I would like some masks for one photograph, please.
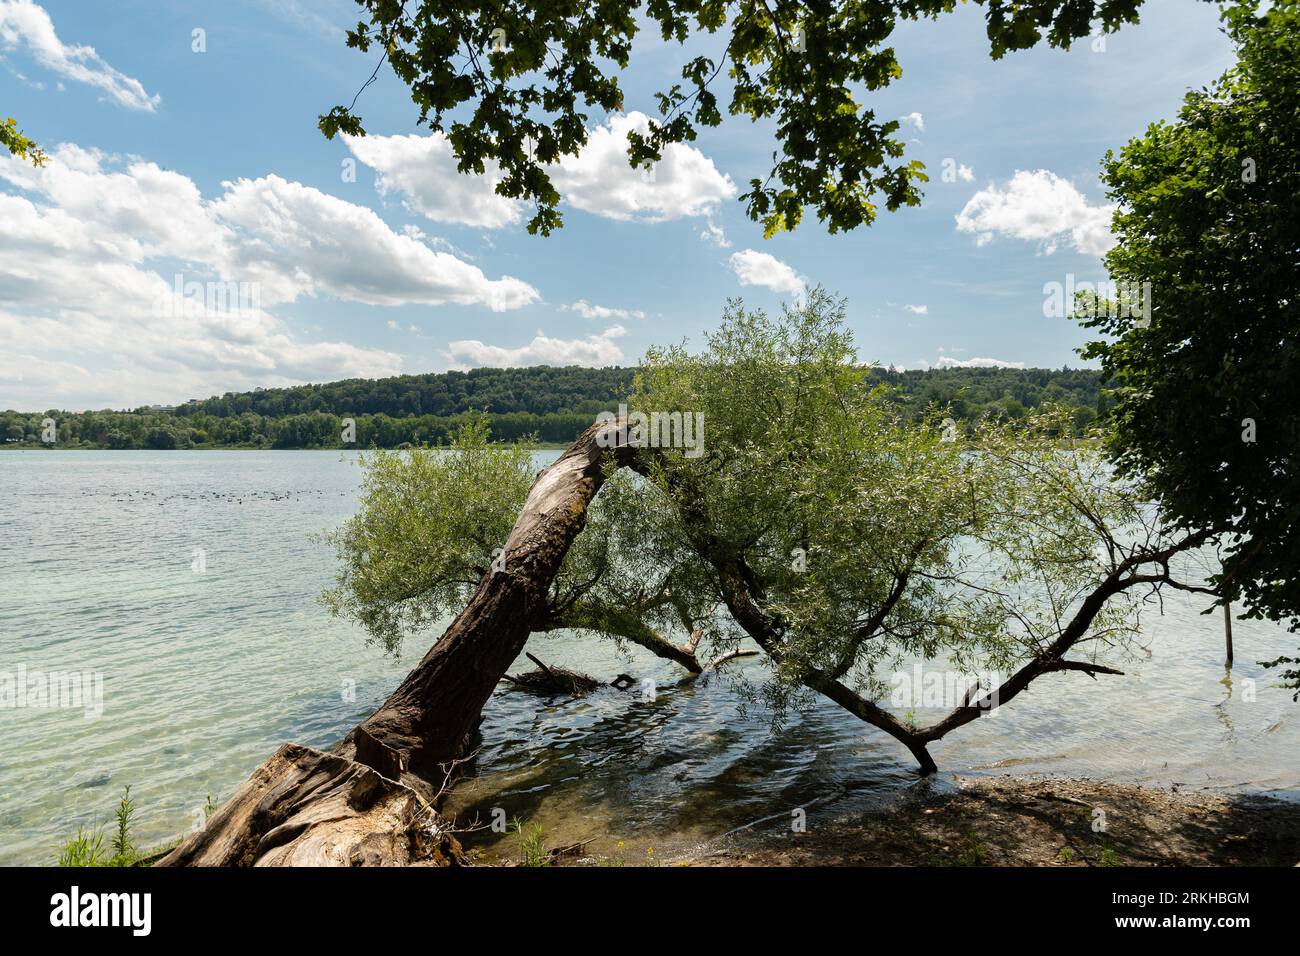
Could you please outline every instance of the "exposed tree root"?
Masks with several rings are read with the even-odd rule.
[[[341,756],[293,744],[284,745],[207,821],[206,825],[160,861],[163,866],[329,866],[455,865],[464,862],[462,847],[431,806],[414,788],[383,777],[372,769]]]

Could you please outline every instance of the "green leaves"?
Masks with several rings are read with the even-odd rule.
[[[10,116],[0,127],[0,144],[20,159],[27,160],[37,167],[43,166],[47,160],[47,156],[32,139],[25,136],[17,126],[17,121]]]
[[[361,118],[353,115],[344,107],[336,106],[329,113],[319,118],[318,126],[321,131],[328,139],[332,139],[339,133],[356,136],[365,136]]]
[[[902,406],[860,361],[845,322],[845,303],[816,288],[775,318],[730,301],[720,324],[696,353],[681,345],[650,349],[626,401],[631,412],[702,416],[702,447],[645,447],[633,471],[608,464],[607,478],[531,627],[536,631],[576,629],[697,659],[687,636],[698,635],[700,649],[731,650],[750,633],[738,623],[734,588],[739,586],[777,636],[768,679],[757,691],[778,716],[805,691],[841,679],[875,694],[903,658],[918,657],[967,671],[1007,668],[1041,653],[1059,635],[1068,611],[1093,592],[1122,556],[1122,532],[1148,527],[1140,496],[1128,482],[1116,482],[1092,444],[1072,439],[1076,426],[1071,409],[1045,407],[1012,424],[986,419],[962,437],[942,421],[951,410],[935,405],[920,423],[904,417]],[[405,637],[458,610],[492,565],[526,496],[534,467],[523,445],[493,445],[479,422],[464,429],[450,449],[368,454],[360,512],[330,538],[341,560],[337,585],[323,596],[332,611],[356,619],[380,644],[395,652]],[[1095,617],[1097,636],[1118,644],[1133,631],[1132,606],[1117,599]]]
[[[1261,14],[1252,2],[1225,7],[1224,22],[1238,49],[1238,63],[1208,90],[1189,92],[1176,121],[1156,123],[1104,161],[1105,180],[1120,209],[1113,223],[1118,243],[1105,262],[1114,279],[1151,282],[1155,304],[1148,328],[1111,314],[1086,318],[1082,324],[1106,336],[1091,343],[1083,354],[1098,359],[1117,384],[1111,450],[1122,473],[1146,480],[1171,520],[1186,528],[1215,528],[1231,531],[1218,584],[1226,599],[1246,601],[1251,616],[1300,621],[1300,417],[1295,414],[1300,394],[1300,168],[1300,3],[1282,0]]]
[[[496,161],[504,173],[497,192],[535,204],[528,231],[546,235],[563,224],[548,167],[581,151],[593,114],[625,109],[618,74],[628,67],[636,36],[647,18],[663,39],[683,45],[703,34],[728,33],[722,56],[698,55],[685,60],[677,82],[655,97],[659,113],[647,133],[629,135],[628,159],[632,166],[659,159],[665,146],[694,141],[700,128],[723,123],[717,84],[729,86],[728,114],[755,121],[773,119],[778,146],[767,174],[750,177],[750,189],[740,197],[750,218],[763,224],[766,235],[796,228],[809,206],[832,233],[872,224],[882,203],[890,211],[920,202],[923,165],[905,161],[895,121],[880,122],[860,101],[862,94],[882,89],[903,74],[888,40],[899,19],[934,18],[955,8],[955,0],[777,0],[648,0],[644,7],[615,0],[520,0],[486,3],[481,0],[358,0],[367,15],[347,37],[348,45],[367,52],[377,43],[397,77],[409,88],[419,123],[450,134],[461,172],[482,172],[485,162]],[[1043,39],[1061,48],[1090,33],[1096,21],[1106,31],[1136,20],[1140,0],[985,0],[991,56],[1034,46]],[[318,120],[325,136],[365,134],[360,118],[338,105]]]
[[[660,513],[667,537],[688,543],[689,566],[734,562],[747,569],[750,593],[784,634],[763,698],[777,710],[794,702],[798,688],[827,676],[846,677],[872,692],[902,657],[917,656],[972,670],[1011,665],[1033,655],[1057,635],[1065,612],[1105,576],[1109,554],[1100,546],[1102,530],[1136,521],[1138,499],[1127,484],[1115,484],[1095,448],[1066,438],[1075,430],[1070,410],[1046,408],[1016,426],[985,420],[965,440],[948,441],[939,408],[922,424],[903,420],[885,390],[872,385],[845,327],[843,303],[815,288],[804,303],[774,319],[730,302],[721,325],[698,355],[679,347],[650,350],[629,404],[632,409],[703,411],[707,454],[694,460],[676,451],[661,451],[648,479],[667,506]],[[1099,627],[1115,642],[1131,631],[1130,608],[1121,601],[1098,616]],[[694,572],[706,591],[696,596],[721,607],[727,599],[713,575]]]
[[[532,458],[525,444],[492,444],[485,424],[481,421],[465,426],[448,448],[370,452],[363,461],[365,475],[358,513],[341,528],[325,536],[340,558],[336,585],[322,594],[322,601],[333,614],[350,618],[364,627],[371,640],[396,656],[404,638],[459,610],[504,546],[533,478]]]

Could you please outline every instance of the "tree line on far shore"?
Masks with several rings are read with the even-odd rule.
[[[570,443],[604,410],[612,411],[632,389],[636,368],[542,367],[474,370],[231,393],[174,407],[143,407],[132,410],[0,412],[0,440],[7,448],[50,446],[47,418],[56,423],[55,447],[126,449],[252,448],[301,449],[344,447],[345,419],[355,423],[355,446],[388,448],[445,444],[473,417],[485,415],[494,439],[512,441],[530,436],[546,444]],[[1110,403],[1100,371],[1085,369],[951,368],[924,370],[873,369],[867,382],[888,388],[909,419],[916,420],[938,411],[969,427],[990,416],[1018,420],[1045,403],[1069,407],[1077,430],[1106,415]]]

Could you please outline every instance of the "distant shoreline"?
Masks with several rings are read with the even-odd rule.
[[[425,448],[429,450],[448,449],[449,446],[416,446],[408,448],[375,448],[367,447],[341,448],[287,448],[236,446],[206,446],[170,449],[130,448],[115,449],[89,445],[71,447],[61,446],[50,448],[27,445],[0,445],[0,451],[23,451],[44,453],[77,451],[138,453],[145,452],[182,453],[225,451],[264,452],[344,452],[403,451]],[[535,451],[565,450],[571,443],[532,443],[525,447]],[[500,441],[493,444],[509,445],[514,443],[506,441]]]
[[[258,449],[329,449],[347,435],[359,445],[393,448],[406,441],[415,446],[452,441],[464,426],[485,420],[493,438],[506,441],[536,439],[540,448],[566,448],[604,412],[611,412],[635,393],[635,368],[536,367],[516,369],[479,369],[469,373],[437,373],[237,392],[173,405],[145,405],[133,409],[0,411],[0,443],[15,440],[25,448],[37,448],[52,435],[60,446],[121,450]],[[904,371],[862,366],[862,385],[889,393],[902,420],[913,423],[950,418],[961,429],[969,429],[987,418],[1018,420],[1046,403],[1068,409],[1074,434],[1083,435],[1093,422],[1104,420],[1112,403],[1099,370],[978,367]]]

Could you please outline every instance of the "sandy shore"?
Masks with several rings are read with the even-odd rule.
[[[852,866],[857,865],[986,866],[1197,866],[1293,866],[1300,862],[1300,803],[1261,797],[1167,790],[1109,783],[1088,779],[1003,777],[960,780],[957,792],[909,798],[882,812],[827,821],[808,818],[806,832],[741,835],[668,863],[717,866]]]

